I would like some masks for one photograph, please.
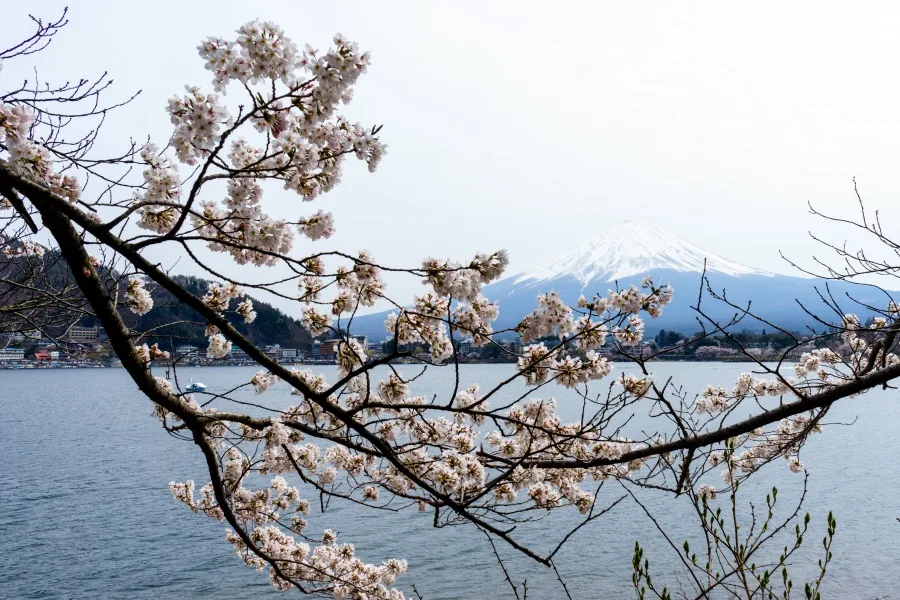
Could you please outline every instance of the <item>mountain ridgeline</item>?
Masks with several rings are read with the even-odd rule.
[[[697,304],[705,264],[709,285],[717,293],[725,292],[727,299],[735,305],[746,307],[766,321],[789,331],[799,332],[822,331],[827,327],[820,321],[833,322],[840,319],[822,300],[819,293],[830,293],[843,312],[853,312],[862,316],[868,313],[858,302],[872,306],[886,306],[889,299],[884,292],[872,287],[812,278],[775,274],[736,263],[681,239],[652,224],[638,220],[618,224],[570,252],[524,272],[512,275],[485,287],[483,294],[500,305],[500,315],[493,327],[498,330],[513,327],[535,308],[537,294],[555,291],[570,305],[574,305],[582,294],[587,297],[613,289],[639,285],[644,277],[652,276],[656,283],[670,283],[675,291],[674,299],[658,320],[646,319],[646,332],[650,338],[663,328],[687,334],[700,330],[700,316],[694,308]],[[353,331],[376,341],[389,336],[383,326],[387,312],[355,317]],[[723,302],[715,300],[705,291],[701,307],[708,317],[719,323],[728,323],[739,311]],[[759,331],[773,326],[747,316],[734,328]]]

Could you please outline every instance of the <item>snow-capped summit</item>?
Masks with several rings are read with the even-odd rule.
[[[640,284],[642,277],[653,276],[656,283],[669,283],[674,291],[674,297],[659,319],[646,318],[646,335],[651,337],[662,328],[689,334],[698,331],[700,324],[709,325],[706,318],[722,324],[731,322],[740,310],[735,307],[752,305],[753,313],[766,321],[743,317],[735,327],[758,330],[770,328],[772,323],[791,331],[820,330],[822,325],[802,307],[822,307],[817,285],[825,284],[822,280],[786,274],[772,273],[733,262],[679,238],[650,223],[639,221],[629,221],[616,224],[571,252],[522,273],[512,275],[483,287],[484,296],[499,304],[499,318],[493,323],[496,331],[512,329],[536,307],[536,296],[554,290],[569,306],[575,306],[580,296],[605,295],[610,290]],[[876,288],[854,286],[850,283],[830,281],[828,285],[835,298],[850,295],[865,306],[884,306],[889,299]],[[371,339],[383,339],[386,335],[384,327],[385,313],[355,317],[354,333],[369,335]],[[705,259],[709,287],[719,292],[726,290],[728,302],[717,301],[710,295],[705,295],[702,318],[695,308],[700,290],[705,289],[701,276]],[[747,243],[738,237],[734,243]]]
[[[566,254],[513,277],[515,284],[533,285],[567,276],[573,277],[585,285],[591,282],[603,282],[616,280],[658,269],[669,269],[682,272],[702,272],[705,258],[707,272],[716,272],[737,277],[748,275],[774,276],[774,274],[733,262],[679,238],[651,223],[638,220],[633,220],[615,224],[574,250]]]

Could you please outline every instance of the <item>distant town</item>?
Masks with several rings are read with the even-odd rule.
[[[780,359],[787,351],[787,358],[798,358],[801,353],[827,344],[822,340],[798,343],[786,334],[773,334],[746,332],[735,334],[734,338],[686,336],[677,332],[662,330],[653,339],[629,348],[631,356],[667,360],[721,361],[749,359],[740,348],[759,359]],[[60,338],[48,339],[38,331],[14,333],[0,339],[0,368],[87,368],[120,367],[121,363],[112,352],[103,327],[71,326]],[[340,339],[316,339],[301,348],[287,348],[277,344],[261,346],[266,355],[280,364],[297,365],[334,364]],[[225,358],[209,359],[204,349],[195,345],[171,343],[169,348],[160,343],[160,348],[170,352],[169,359],[153,361],[158,365],[174,364],[178,366],[240,366],[257,364],[242,350],[235,347]],[[498,340],[495,344],[478,347],[467,341],[454,342],[458,358],[461,363],[514,363],[523,344],[517,339]],[[366,336],[352,336],[366,349],[370,359],[377,359],[395,350],[393,338],[371,343]],[[409,345],[400,348],[404,355],[398,362],[422,360],[431,361],[427,346]],[[611,343],[597,351],[611,360],[626,359]],[[580,351],[571,344],[567,344],[567,351],[577,355]],[[543,341],[548,345],[559,344],[559,339],[549,338]]]

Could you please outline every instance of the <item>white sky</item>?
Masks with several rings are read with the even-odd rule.
[[[110,141],[150,135],[163,146],[170,132],[164,104],[186,84],[212,85],[195,48],[204,36],[233,37],[233,29],[254,18],[277,21],[295,41],[324,49],[338,31],[372,52],[373,65],[360,82],[346,116],[367,124],[383,124],[388,153],[376,175],[367,174],[364,164],[348,161],[342,186],[310,205],[287,191],[268,196],[281,213],[295,217],[324,207],[336,216],[338,233],[319,247],[352,250],[365,247],[386,265],[413,266],[425,255],[464,257],[505,246],[512,256],[511,274],[570,249],[615,221],[641,217],[729,259],[772,271],[786,271],[777,250],[802,258],[816,251],[804,231],[834,232],[806,212],[807,200],[828,212],[855,211],[851,177],[855,176],[870,206],[881,208],[893,233],[899,233],[900,153],[900,5],[894,3],[760,2],[738,6],[720,2],[658,3],[651,10],[646,3],[533,2],[188,2],[76,2],[70,11],[70,25],[39,61],[43,78],[89,76],[108,69],[121,96],[142,87],[140,99],[111,119],[107,132]],[[6,7],[0,31],[7,41],[28,31],[24,14]],[[65,2],[34,1],[27,10],[46,18],[55,17]],[[393,292],[406,299],[416,283],[394,283]],[[4,88],[18,72],[11,68],[3,70]]]

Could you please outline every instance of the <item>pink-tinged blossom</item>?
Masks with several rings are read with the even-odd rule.
[[[635,313],[628,318],[624,327],[615,327],[612,332],[618,342],[624,346],[632,346],[638,344],[643,339],[644,327],[644,321],[638,316]]]
[[[153,306],[153,301],[149,292],[145,289],[143,280],[139,277],[135,276],[130,278],[125,294],[126,305],[136,314],[143,315],[149,312]]]
[[[339,372],[343,375],[364,364],[366,359],[366,351],[356,339],[351,338],[338,342],[337,351],[337,361],[339,368]]]
[[[572,315],[572,309],[564,303],[558,293],[552,291],[545,294],[540,294],[537,298],[538,308],[523,319],[516,328],[524,343],[529,343],[535,341],[541,337],[549,335],[565,336],[575,331],[575,325]]]
[[[203,297],[203,302],[209,307],[219,313],[226,311],[228,308],[231,300],[242,295],[244,291],[239,287],[230,283],[221,284],[213,282],[209,284],[206,294]]]
[[[251,380],[251,382],[254,387],[256,394],[262,394],[278,381],[278,377],[267,371],[258,371]]]
[[[509,263],[508,254],[504,249],[490,255],[478,254],[466,265],[448,260],[440,260],[433,258],[426,258],[422,264],[422,269],[426,275],[424,282],[430,285],[438,296],[447,296],[470,302],[476,299],[483,285],[498,279]]]
[[[323,314],[313,307],[305,307],[301,312],[301,317],[300,321],[303,326],[307,328],[312,336],[315,337],[323,334],[330,330],[331,319],[327,315]]]
[[[297,226],[300,233],[314,241],[325,238],[329,238],[334,232],[334,220],[331,213],[320,210],[312,216],[300,219]]]
[[[499,308],[497,303],[489,301],[479,294],[471,303],[460,303],[454,311],[452,317],[456,331],[472,341],[473,346],[485,346],[491,342],[493,333],[492,323],[499,315]]]
[[[198,512],[198,505],[194,497],[194,489],[195,485],[193,480],[189,480],[183,483],[180,483],[173,481],[169,483],[170,490],[174,498],[184,503],[195,512]]]
[[[140,362],[145,364],[153,360],[160,358],[169,358],[170,355],[168,351],[163,351],[159,349],[158,344],[154,343],[151,347],[145,344],[134,347]]]
[[[19,240],[17,247],[11,244],[6,245],[2,250],[2,254],[7,257],[34,257],[39,258],[43,257],[45,253],[45,249],[41,244],[29,239]]]
[[[81,196],[81,189],[80,185],[75,177],[71,175],[61,175],[57,173],[50,173],[47,177],[47,183],[51,192],[66,199],[71,203],[77,202]]]
[[[244,318],[244,323],[253,323],[257,316],[256,312],[254,309],[253,304],[250,298],[246,298],[238,304],[236,311]]]
[[[167,108],[174,131],[169,141],[181,162],[193,166],[215,149],[221,130],[231,124],[231,117],[224,105],[220,104],[216,94],[203,94],[198,87],[184,86],[188,94],[170,99]]]
[[[181,183],[177,168],[169,159],[161,155],[157,146],[153,144],[146,144],[141,151],[141,157],[149,167],[143,171],[144,189],[134,193],[134,202],[145,205],[137,211],[140,217],[138,223],[139,227],[162,234],[171,230],[181,213],[180,203],[181,191]],[[170,206],[174,204],[180,206]]]
[[[307,304],[320,300],[321,292],[325,286],[322,278],[314,275],[307,275],[302,277],[298,285],[300,293],[299,299]]]
[[[216,334],[209,337],[209,345],[207,351],[207,357],[214,359],[220,359],[225,357],[231,352],[232,342],[228,340],[221,334]]]
[[[525,347],[517,362],[517,367],[518,371],[523,373],[527,385],[536,385],[546,382],[551,370],[556,364],[553,354],[543,343],[529,345]]]
[[[642,377],[638,377],[631,375],[623,374],[619,382],[620,382],[625,391],[638,398],[643,397],[651,388],[652,384],[652,380],[650,376]]]
[[[7,145],[27,141],[30,128],[34,120],[34,114],[27,108],[20,105],[11,105],[0,103],[0,142],[6,142]]]
[[[699,498],[704,502],[717,499],[717,491],[714,487],[704,484],[699,486],[696,493]]]
[[[600,347],[605,343],[608,332],[608,328],[605,324],[591,320],[589,316],[585,315],[575,322],[574,336],[580,349],[589,350]]]
[[[386,380],[379,382],[378,387],[379,392],[384,399],[389,402],[395,402],[400,401],[409,393],[409,389],[407,383],[395,373],[391,373]]]

